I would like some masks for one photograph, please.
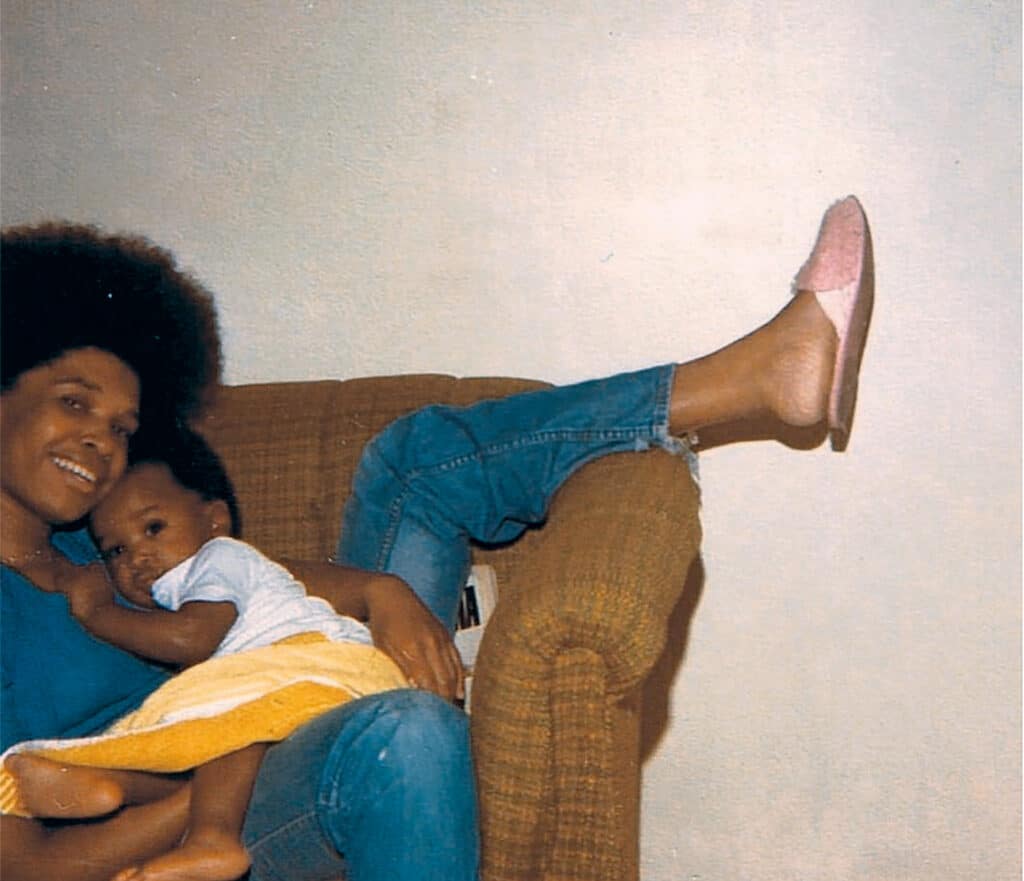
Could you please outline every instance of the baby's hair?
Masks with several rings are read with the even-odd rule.
[[[201,408],[204,392],[220,379],[221,349],[213,296],[196,280],[178,268],[172,254],[141,237],[105,234],[95,227],[53,222],[46,224],[5,229],[0,237],[0,276],[3,288],[0,321],[0,390],[9,390],[24,372],[50,362],[75,349],[93,347],[110,352],[126,363],[137,375],[142,391],[142,422],[168,423],[189,418]]]
[[[237,538],[241,533],[241,517],[232,483],[221,460],[202,436],[189,428],[179,425],[171,432],[142,430],[132,438],[129,450],[128,469],[145,464],[162,464],[168,468],[176,482],[187,490],[197,493],[205,501],[223,501],[229,510],[231,535]]]

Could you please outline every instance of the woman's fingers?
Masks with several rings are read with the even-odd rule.
[[[405,644],[392,655],[403,672],[414,686],[431,691],[448,700],[464,697],[464,673],[459,656],[446,631],[442,629],[440,634],[431,634],[410,644]]]
[[[393,577],[387,576],[390,580],[383,583],[382,589],[370,592],[369,625],[376,645],[390,655],[413,685],[431,691],[449,701],[462,696],[464,689],[464,675],[460,659],[448,631],[433,614],[406,585]]]

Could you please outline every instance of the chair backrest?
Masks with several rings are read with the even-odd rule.
[[[271,556],[324,560],[333,553],[340,527],[342,506],[349,493],[354,473],[364,444],[395,418],[429,403],[465,404],[540,386],[539,382],[511,379],[459,379],[442,375],[424,374],[335,381],[286,382],[222,387],[197,427],[220,454],[234,483],[241,511],[243,536]]]

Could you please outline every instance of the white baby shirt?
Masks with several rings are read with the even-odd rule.
[[[194,555],[162,575],[152,586],[153,600],[163,607],[176,612],[184,603],[195,601],[231,602],[237,609],[237,618],[214,653],[214,657],[269,645],[287,637],[303,633],[320,632],[333,641],[372,644],[372,638],[367,627],[353,618],[338,614],[324,599],[308,596],[303,585],[283,567],[269,559],[252,546],[233,538],[219,537],[210,540]]]

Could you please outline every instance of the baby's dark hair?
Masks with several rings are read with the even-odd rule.
[[[241,517],[232,483],[221,460],[203,437],[191,429],[180,425],[170,433],[143,429],[132,438],[128,456],[128,469],[145,464],[161,464],[167,467],[177,483],[186,489],[196,493],[205,501],[223,501],[229,509],[231,536],[238,538],[241,533]]]
[[[110,352],[126,363],[137,374],[142,392],[142,422],[164,423],[186,420],[200,409],[205,392],[220,379],[221,349],[213,296],[196,280],[178,268],[172,255],[141,237],[105,234],[93,226],[48,223],[5,229],[0,237],[0,281],[2,288],[0,323],[0,390],[9,390],[23,372],[50,362],[73,349],[92,347]]]

